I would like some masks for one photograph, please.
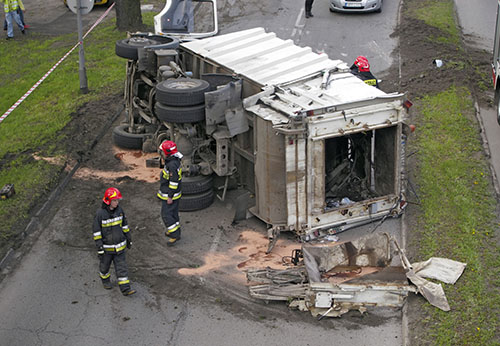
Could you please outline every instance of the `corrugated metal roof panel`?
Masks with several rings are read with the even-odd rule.
[[[246,77],[262,85],[275,85],[289,82],[326,69],[341,68],[347,68],[346,64],[339,60],[330,60],[326,54],[319,54],[312,52],[311,48],[297,46],[290,40],[278,39],[274,33],[266,33],[262,27],[247,30],[185,43],[182,43],[182,47],[228,68],[235,73]]]

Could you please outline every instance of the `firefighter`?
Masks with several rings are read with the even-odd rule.
[[[130,249],[132,245],[132,240],[128,224],[123,210],[119,205],[119,200],[123,199],[120,192],[117,188],[110,187],[105,192],[102,202],[102,206],[98,210],[95,217],[93,225],[93,237],[98,250],[100,276],[105,289],[111,289],[112,287],[110,280],[110,266],[113,261],[120,290],[124,296],[128,296],[137,292],[130,287],[130,282],[128,276],[128,269],[126,261],[125,248]]]
[[[370,71],[370,66],[368,61],[366,57],[362,56],[358,56],[350,68],[352,73],[362,80],[367,84],[379,88],[377,79],[375,77]]]
[[[181,160],[183,156],[177,149],[177,145],[173,141],[167,140],[160,145],[160,149],[164,155],[165,163],[160,178],[160,188],[157,195],[162,201],[161,216],[166,227],[167,245],[172,246],[181,239],[181,229],[179,219],[179,202],[182,195],[182,177]]]

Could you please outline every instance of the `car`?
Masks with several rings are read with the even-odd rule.
[[[382,8],[383,0],[330,0],[330,11],[333,12],[381,12]]]
[[[114,3],[114,0],[94,0],[94,5],[99,5],[112,6],[110,5]],[[67,7],[68,7],[67,0],[63,0],[64,5]]]

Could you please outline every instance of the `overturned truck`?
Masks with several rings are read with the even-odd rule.
[[[214,198],[213,177],[220,177],[224,197],[227,188],[236,184],[249,191],[250,198],[242,205],[269,226],[269,238],[274,240],[280,231],[292,231],[304,241],[327,236],[349,228],[389,216],[398,216],[406,206],[404,182],[405,121],[407,114],[407,102],[404,94],[387,93],[366,84],[351,73],[348,65],[340,60],[330,60],[327,55],[314,53],[310,48],[297,46],[290,40],[283,40],[261,28],[248,30],[181,43],[174,38],[149,34],[136,34],[116,43],[116,53],[127,59],[127,77],[125,88],[126,122],[113,130],[113,139],[118,146],[155,152],[164,139],[174,140],[184,155],[182,171],[185,184],[180,210],[195,210],[209,206]],[[157,159],[148,162],[153,165],[162,162]]]

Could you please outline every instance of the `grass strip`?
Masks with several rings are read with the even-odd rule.
[[[420,336],[420,344],[447,345],[500,345],[495,338],[500,326],[500,302],[499,287],[500,249],[495,243],[492,236],[498,227],[495,223],[496,217],[496,202],[486,159],[483,154],[481,143],[473,118],[474,110],[470,95],[466,89],[453,87],[434,96],[426,96],[418,102],[419,117],[418,121],[419,129],[415,144],[418,155],[419,166],[417,179],[421,198],[421,216],[418,227],[419,231],[418,255],[422,260],[433,256],[449,258],[467,263],[467,268],[458,282],[454,285],[442,284],[452,309],[449,313],[441,311],[426,303],[424,307],[429,317],[423,323],[429,334]]]
[[[0,202],[0,241],[4,242],[21,231],[15,227],[27,219],[32,208],[40,197],[56,182],[64,164],[33,159],[33,153],[37,152],[44,156],[64,155],[64,149],[57,145],[62,139],[61,130],[67,125],[75,111],[84,104],[90,101],[97,100],[122,91],[125,75],[125,61],[114,54],[115,42],[126,37],[125,33],[115,30],[115,19],[108,19],[95,28],[84,42],[87,78],[90,93],[85,95],[80,93],[80,87],[78,69],[78,49],[73,52],[33,93],[0,124],[0,187],[8,183],[14,183],[16,194],[14,198]],[[0,67],[2,74],[0,81],[0,113],[2,114],[44,75],[77,41],[76,33],[49,38],[32,33],[29,40],[12,40],[8,42],[0,42]]]
[[[454,2],[451,0],[427,0],[424,6],[420,6],[412,9],[413,16],[423,21],[428,25],[438,29],[444,34],[437,37],[431,37],[430,39],[435,40],[441,43],[446,43],[460,46],[460,32],[458,27],[455,22]]]

